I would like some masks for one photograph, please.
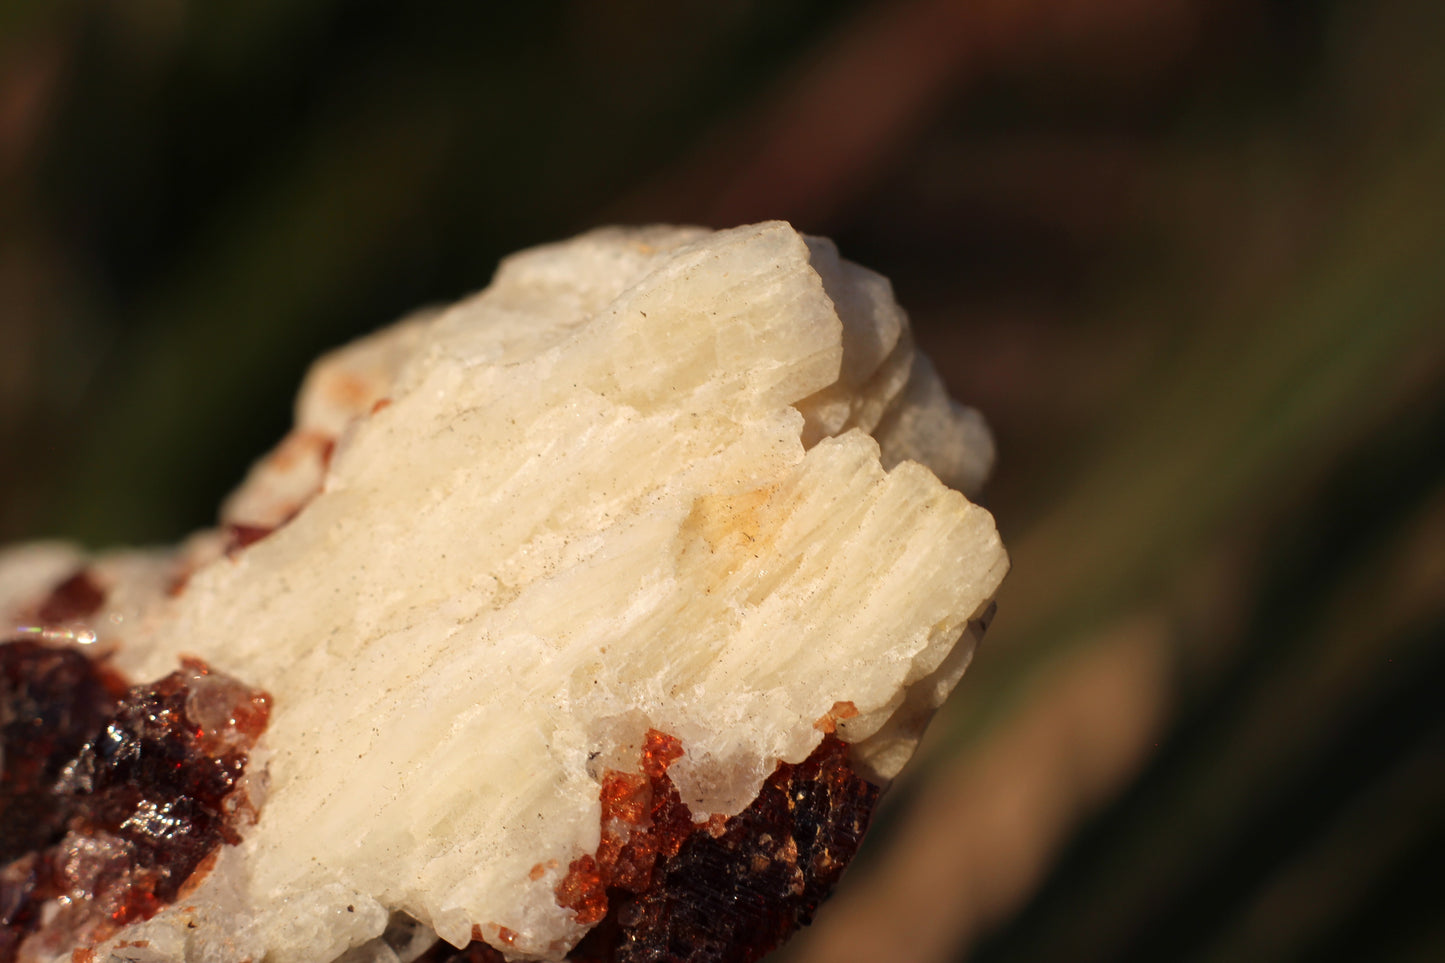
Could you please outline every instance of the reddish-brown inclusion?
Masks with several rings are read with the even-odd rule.
[[[269,719],[269,697],[208,668],[197,660],[185,660],[182,669],[154,683],[128,688],[113,670],[76,649],[15,640],[0,645],[0,749],[4,749],[0,785],[0,963],[14,961],[29,940],[25,955],[48,954],[108,937],[125,924],[147,918],[174,899],[223,843],[237,843],[239,829],[254,816],[241,782],[248,754]]]
[[[225,551],[228,556],[233,556],[253,544],[262,540],[275,531],[275,527],[233,523],[225,526],[227,541]]]
[[[574,911],[580,923],[597,924],[567,958],[575,963],[754,963],[781,943],[796,928],[807,923],[857,851],[880,790],[853,773],[846,745],[830,734],[808,758],[795,766],[781,762],[750,806],[733,817],[696,824],[665,771],[683,750],[673,737],[652,730],[643,745],[642,774],[607,772],[602,783],[602,837],[597,853],[574,860],[556,892],[558,903]],[[460,951],[440,943],[422,958],[422,963],[503,963],[504,955],[478,940]]]
[[[41,603],[36,613],[40,622],[49,625],[58,625],[90,616],[104,604],[105,592],[85,569],[81,569],[57,585]]]

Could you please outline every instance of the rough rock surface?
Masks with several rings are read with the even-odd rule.
[[[70,636],[108,650],[115,668],[136,679],[159,679],[189,655],[270,695],[270,723],[257,749],[268,785],[260,818],[184,899],[93,948],[121,959],[290,962],[413,960],[437,934],[458,948],[479,939],[512,958],[562,959],[592,931],[620,925],[587,892],[639,919],[671,917],[646,896],[652,879],[699,879],[674,861],[687,852],[722,852],[781,783],[822,764],[858,799],[894,776],[967,663],[1008,563],[988,513],[965,499],[987,475],[993,448],[980,417],[951,401],[913,342],[885,279],[838,258],[832,245],[775,222],[716,232],[683,228],[609,229],[509,257],[488,289],[450,308],[410,319],[321,359],[302,389],[295,428],[223,506],[221,526],[172,551],[85,557],[66,545],[31,545],[0,554],[0,615],[20,626],[69,579],[87,613]],[[756,875],[807,896],[791,919],[804,919],[835,874],[831,855],[790,876],[791,841],[757,862]],[[616,786],[646,786],[649,803],[676,796],[676,806],[623,827]],[[816,823],[829,833],[866,824],[866,811],[830,802]],[[644,776],[656,733],[674,743],[662,783]],[[615,875],[589,891],[577,868],[609,857]],[[684,812],[695,829],[629,849]]]

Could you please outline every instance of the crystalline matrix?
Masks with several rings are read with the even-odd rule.
[[[295,428],[222,507],[222,525],[172,551],[87,556],[49,543],[0,552],[0,625],[19,664],[49,664],[38,646],[106,653],[87,691],[104,693],[87,729],[30,769],[23,791],[64,794],[82,815],[50,829],[45,846],[95,851],[75,835],[97,809],[83,780],[124,718],[140,718],[135,752],[146,757],[145,725],[186,745],[203,771],[228,775],[211,799],[219,839],[173,900],[133,913],[126,925],[57,935],[54,911],[94,897],[31,851],[0,867],[0,895],[31,894],[26,919],[5,918],[11,958],[299,963],[429,959],[754,960],[806,920],[853,852],[878,792],[897,772],[968,662],[1008,563],[989,514],[966,499],[990,469],[992,444],[979,416],[948,399],[882,277],[838,258],[833,245],[774,222],[717,232],[686,228],[605,229],[507,258],[488,289],[450,308],[414,317],[321,359],[302,388]],[[171,791],[122,799],[112,823],[149,845],[189,832]],[[0,678],[0,696],[39,706],[56,685]],[[18,757],[8,753],[3,806],[20,797]],[[121,678],[168,681],[126,690]]]

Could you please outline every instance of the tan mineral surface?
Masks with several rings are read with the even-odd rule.
[[[403,912],[458,947],[480,937],[515,958],[561,960],[591,926],[556,898],[572,864],[600,847],[602,774],[635,771],[648,732],[666,733],[683,747],[667,772],[693,819],[719,826],[749,805],[779,763],[802,763],[835,726],[858,774],[881,786],[895,775],[966,666],[1008,563],[989,514],[966,499],[989,471],[993,447],[980,417],[947,398],[882,277],[838,258],[833,245],[774,222],[717,232],[686,228],[607,229],[507,258],[488,289],[452,307],[407,320],[321,359],[303,386],[294,429],[225,503],[221,526],[172,551],[85,556],[63,545],[26,546],[0,554],[0,614],[13,626],[56,584],[84,566],[105,600],[85,624],[127,678],[149,681],[173,671],[184,654],[270,694],[272,716],[248,771],[261,816],[184,898],[95,948],[98,955],[176,961],[325,963],[358,946],[366,960],[397,960],[397,951],[376,939]]]

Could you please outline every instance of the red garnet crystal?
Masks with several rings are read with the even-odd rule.
[[[4,755],[0,780],[0,963],[104,939],[126,924],[149,917],[175,898],[222,844],[239,842],[239,828],[255,817],[242,780],[249,752],[269,719],[269,697],[192,660],[158,682],[127,688],[115,671],[78,650],[22,640],[0,644],[0,746]]]

